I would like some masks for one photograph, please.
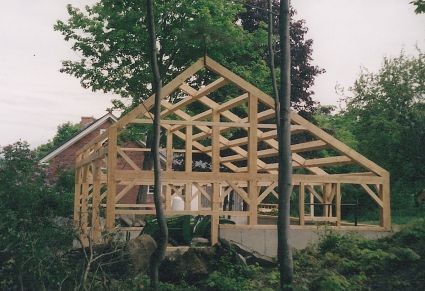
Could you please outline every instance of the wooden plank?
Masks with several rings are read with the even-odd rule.
[[[235,192],[239,194],[244,201],[248,204],[251,205],[251,200],[248,195],[243,189],[239,187],[234,183],[230,181],[226,181],[226,182]],[[249,185],[248,186],[249,188]]]
[[[195,90],[185,83],[179,86],[180,89],[190,95],[184,98],[180,101],[175,104],[171,107],[166,109],[161,112],[161,117],[164,117],[174,112],[179,109],[181,109],[200,98],[209,94],[213,92],[227,84],[229,82],[225,78],[219,77],[218,79],[197,91],[193,92]],[[187,90],[189,86],[193,90]],[[189,91],[192,93],[187,92]]]
[[[277,181],[273,182],[263,191],[263,193],[258,197],[257,201],[257,205],[261,203],[277,186]]]
[[[263,158],[267,157],[276,156],[278,153],[279,152],[275,149],[265,149],[267,150],[263,150],[257,151],[257,157],[259,158]],[[221,157],[221,162],[233,162],[238,161],[245,160],[248,158],[239,154],[238,154],[229,156],[223,157]]]
[[[135,180],[133,180],[130,184],[126,185],[126,187],[121,190],[116,196],[115,199],[115,203],[118,203],[122,197],[123,197],[133,188],[135,184]]]
[[[106,225],[106,229],[110,231],[114,229],[115,225],[115,209],[116,185],[116,177],[117,169],[116,171],[117,163],[117,126],[114,124],[109,127],[108,146],[107,172],[107,194]],[[139,170],[135,172],[140,172]]]
[[[135,170],[137,171],[141,171],[141,170],[136,163],[132,160],[131,159],[127,154],[118,147],[117,146],[117,151],[120,156]]]
[[[291,151],[296,153],[323,149],[327,147],[327,144],[324,142],[320,140],[317,140],[313,141],[307,142],[291,145]]]
[[[88,201],[89,183],[87,178],[88,172],[88,165],[87,165],[83,167],[82,172],[82,183],[81,204],[81,218],[80,229],[82,236],[82,237],[85,241],[87,239],[88,217]]]
[[[248,131],[248,151],[247,155],[248,159],[248,172],[253,175],[257,174],[257,167],[259,163],[257,159],[258,142],[257,137],[258,122],[257,118],[258,106],[258,98],[256,95],[249,93],[249,105],[248,114],[249,122],[251,126]],[[257,179],[251,179],[248,183],[249,207],[249,225],[257,225],[257,204],[258,194]]]
[[[389,174],[385,176],[384,177],[384,181],[382,184],[380,194],[381,201],[383,202],[383,206],[381,210],[381,216],[380,223],[383,228],[387,230],[391,230],[391,217],[390,196],[390,181]]]
[[[383,202],[373,190],[366,184],[361,184],[361,186],[369,195],[379,206],[381,208],[383,208]]]
[[[315,167],[330,166],[334,166],[347,164],[353,162],[349,157],[343,156],[336,156],[334,157],[329,157],[323,158],[311,159],[305,160],[303,164],[298,165],[294,165],[294,168],[307,167]]]
[[[247,123],[229,122],[216,122],[204,121],[182,120],[161,120],[161,126],[164,125],[182,125],[205,126],[217,126],[231,128],[247,127],[251,126]],[[135,119],[130,123],[139,124],[151,124],[154,122],[150,119]],[[276,126],[271,124],[262,124],[261,127],[266,128],[276,128]],[[163,104],[167,104],[167,102],[163,101]]]
[[[172,171],[173,159],[173,134],[171,130],[167,130],[166,153],[166,171]]]
[[[230,81],[243,90],[247,91],[252,94],[257,96],[263,103],[274,109],[275,105],[273,98],[263,92],[251,84],[229,70],[215,61],[208,57],[205,57],[206,67],[211,70],[224,77]]]
[[[77,163],[76,161],[75,167],[79,167],[92,163],[94,160],[103,158],[106,154],[107,153],[107,149],[108,148],[104,147],[93,152],[85,158],[80,160]]]
[[[216,182],[212,186],[212,210],[213,212],[211,216],[211,245],[214,245],[218,243],[218,233],[219,217],[220,195],[220,183]],[[220,174],[220,130],[218,126],[213,126],[212,139],[212,173],[216,175]],[[214,110],[213,109],[213,114],[212,118],[213,122],[218,122],[220,119],[220,113]]]
[[[92,229],[91,227],[92,233],[92,238],[94,243],[99,243],[101,239],[100,211],[99,207],[100,205],[101,180],[101,160],[95,160],[93,164],[93,180],[92,203]]]
[[[298,124],[302,125],[311,133],[328,144],[335,149],[339,151],[359,164],[382,177],[388,175],[388,172],[373,162],[369,160],[340,141],[333,137],[332,136],[294,112],[291,112],[291,119]]]
[[[174,91],[185,81],[192,76],[198,71],[204,67],[204,62],[203,58],[201,58],[188,68],[185,70],[170,82],[163,87],[161,91],[161,98],[163,99]],[[116,124],[117,128],[121,128],[125,126],[130,122],[135,119],[139,116],[143,116],[146,112],[152,108],[154,104],[154,93],[146,100],[141,104],[121,118]]]
[[[340,183],[336,183],[335,186],[336,184],[336,225],[339,226],[341,225],[341,198],[342,200],[341,193],[341,187]]]
[[[233,98],[226,102],[218,106],[216,109],[219,112],[226,111],[239,105],[244,103],[248,100],[249,94],[247,93],[245,93],[235,98]]]
[[[80,166],[79,168],[78,166],[75,171],[75,189],[74,194],[75,192],[74,199],[74,206],[73,219],[75,229],[80,227],[80,217],[81,197],[81,175],[82,175]],[[80,156],[77,156],[77,160],[81,158]]]
[[[219,216],[220,208],[219,210],[220,202],[220,183],[213,183],[212,188],[212,203],[211,224],[211,245],[214,245],[218,243],[218,234],[219,220]]]
[[[311,194],[317,198],[320,203],[324,203],[324,201],[321,195],[310,185],[305,185],[305,187],[309,190]]]
[[[214,174],[210,172],[193,172],[189,178],[184,172],[173,171],[175,172],[162,172],[161,176],[164,182],[174,182],[178,181],[182,183],[190,182],[207,183],[220,182],[228,180],[242,182],[251,179],[256,179],[260,182],[268,181],[267,182],[277,181],[277,174],[259,173],[253,175],[248,173],[244,173],[222,172]],[[383,183],[384,179],[378,176],[360,176],[356,175],[350,176],[328,175],[324,176],[320,175],[300,174],[293,174],[294,186],[304,181],[306,184],[319,183],[317,184],[326,183],[365,184],[379,184]],[[123,184],[131,182],[133,179],[137,179],[136,184],[149,182],[151,185],[153,180],[153,175],[152,171],[144,171],[138,172],[131,170],[116,170],[116,180]]]
[[[193,184],[198,190],[201,194],[202,195],[209,201],[211,202],[211,198],[209,193],[200,185],[199,184],[199,183],[194,182]]]
[[[300,225],[304,225],[305,223],[305,184],[302,182],[301,181],[299,188],[299,223]]]

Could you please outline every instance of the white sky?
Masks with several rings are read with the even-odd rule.
[[[78,122],[81,116],[101,117],[110,105],[111,96],[82,89],[77,79],[59,72],[62,60],[77,57],[58,32],[53,31],[53,25],[57,19],[67,19],[66,4],[70,3],[80,7],[94,0],[0,0],[0,147],[21,139],[28,141],[33,147],[45,142],[54,135],[57,125],[67,121]],[[326,69],[326,73],[317,78],[314,90],[316,94],[314,98],[324,104],[336,104],[335,84],[349,87],[358,76],[361,65],[375,71],[379,68],[384,56],[397,56],[402,49],[411,54],[416,54],[415,45],[425,50],[425,15],[415,15],[410,0],[293,0],[292,2],[298,13],[297,17],[305,19],[309,30],[308,37],[314,39],[314,63]]]

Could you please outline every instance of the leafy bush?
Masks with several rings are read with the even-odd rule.
[[[27,288],[31,287],[36,289],[51,288],[56,289],[66,283],[67,278],[75,277],[75,268],[68,268],[69,261],[62,259],[72,245],[73,234],[72,229],[64,225],[58,226],[53,218],[60,214],[61,208],[72,208],[71,205],[58,206],[63,204],[62,197],[56,194],[53,188],[45,184],[45,177],[42,169],[36,163],[35,153],[29,149],[29,145],[24,142],[18,142],[0,149],[1,160],[0,165],[0,214],[2,218],[0,222],[0,261],[4,263],[0,264],[0,289]]]

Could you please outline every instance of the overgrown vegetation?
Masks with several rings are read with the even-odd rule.
[[[0,288],[7,290],[98,290],[141,290],[149,288],[148,276],[134,273],[127,249],[126,244],[110,242],[100,247],[82,249],[72,249],[75,236],[71,227],[60,217],[71,215],[72,201],[63,197],[62,186],[45,184],[43,171],[35,162],[35,153],[29,149],[28,144],[18,142],[0,150],[0,214],[2,218],[0,225]],[[419,219],[408,224],[393,236],[377,240],[368,240],[352,234],[344,235],[334,232],[324,231],[319,242],[294,254],[294,285],[296,290],[391,290],[395,289],[412,290],[420,290],[425,283],[425,219]],[[279,274],[277,268],[263,268],[256,265],[246,266],[240,262],[234,254],[218,249],[208,258],[208,272],[205,276],[197,278],[191,277],[189,272],[184,276],[164,278],[159,290],[277,290],[279,283]],[[160,274],[169,274],[163,270]]]
[[[397,222],[405,223],[408,216],[424,216],[424,208],[417,208],[414,204],[414,197],[417,192],[425,188],[425,152],[423,148],[425,141],[425,54],[419,49],[416,56],[407,56],[403,52],[397,57],[384,59],[381,69],[377,72],[373,72],[363,69],[358,79],[348,92],[342,92],[342,109],[338,112],[332,112],[332,108],[322,108],[315,117],[317,123],[338,138],[390,172],[392,186],[391,194],[393,215]],[[374,204],[370,200],[365,204]]]

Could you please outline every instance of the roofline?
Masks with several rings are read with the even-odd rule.
[[[115,123],[118,119],[111,113],[107,113],[102,117],[97,120],[82,130],[77,134],[66,142],[52,151],[44,157],[39,161],[40,164],[47,163],[53,158],[79,140],[87,135],[92,132],[109,119],[111,119]]]

